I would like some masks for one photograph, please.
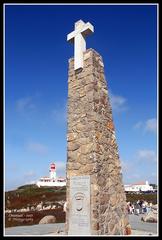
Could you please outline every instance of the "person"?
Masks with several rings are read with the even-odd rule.
[[[146,211],[146,207],[145,202],[143,202],[141,208],[142,206],[142,213],[145,213]]]
[[[139,210],[140,215],[142,212],[142,208],[143,200],[140,200],[138,204],[139,204],[140,207]]]
[[[128,215],[130,210],[129,208],[130,202],[127,202],[127,209]]]
[[[149,202],[145,201],[145,207],[146,209],[145,210],[147,214],[148,210],[147,212],[148,209],[148,203]]]
[[[64,212],[66,212],[67,206],[67,202],[65,201],[63,209]]]
[[[149,202],[146,207],[147,211],[147,213],[150,212],[151,209],[150,204]]]
[[[132,214],[133,212],[132,204],[130,202],[129,209],[129,213]]]
[[[139,211],[140,207],[139,205],[139,201],[137,201],[134,205],[134,213],[135,215],[139,215]]]
[[[135,207],[134,209],[134,204],[132,204],[132,213],[134,213]]]

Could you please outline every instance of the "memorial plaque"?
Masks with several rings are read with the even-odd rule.
[[[69,230],[68,234],[71,235],[91,235],[90,226],[90,176],[72,176],[70,179],[70,193],[69,212]]]

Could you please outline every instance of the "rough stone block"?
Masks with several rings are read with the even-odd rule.
[[[67,138],[67,147],[68,151],[67,158],[67,202],[69,201],[70,195],[70,180],[72,176],[90,176],[90,214],[91,218],[90,227],[91,235],[127,235],[130,231],[126,206],[126,199],[124,189],[122,182],[121,168],[115,134],[115,130],[113,122],[111,105],[109,99],[107,84],[104,74],[104,66],[102,58],[94,49],[88,49],[84,54],[84,68],[80,71],[75,71],[73,58],[69,60],[68,98],[68,115]],[[69,210],[66,211],[66,230],[68,234],[70,216],[69,214]],[[80,223],[80,231],[83,225],[85,228],[84,221]],[[78,198],[78,203],[81,204],[81,199]]]

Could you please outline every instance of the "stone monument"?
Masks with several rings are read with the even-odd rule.
[[[95,50],[91,49],[86,50],[85,36],[93,32],[93,26],[89,23],[85,23],[81,20],[75,23],[75,30],[66,37],[68,41],[74,42],[74,58],[69,59],[68,84],[68,116],[67,139],[67,199],[66,222],[66,233],[69,235],[125,235],[129,234],[130,228],[128,221],[128,217],[126,209],[126,199],[122,180],[121,167],[118,152],[112,115],[112,111],[109,99],[107,85],[104,74],[104,66],[102,58]]]

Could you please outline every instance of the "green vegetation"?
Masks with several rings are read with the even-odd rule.
[[[5,193],[5,207],[11,209],[19,209],[23,207],[26,207],[30,205],[35,205],[41,202],[41,201],[45,202],[48,201],[55,202],[53,203],[66,199],[66,187],[43,187],[39,188],[35,185],[23,185],[25,186],[21,186],[17,189],[13,191],[9,191]]]
[[[30,188],[35,189],[33,188],[38,188],[36,184],[30,184],[26,185],[23,185],[17,188],[17,190],[24,189],[22,190]]]
[[[33,185],[27,185],[21,186],[15,190],[13,191],[9,191],[5,193],[5,204],[6,208],[13,209],[19,209],[23,207],[26,207],[30,205],[35,205],[41,202],[42,201],[44,202],[49,201],[54,202],[54,203],[62,200],[66,201],[66,186],[62,187],[44,187],[38,188],[37,185],[31,184]],[[143,199],[154,204],[158,203],[157,202],[157,195],[156,193],[144,194],[133,194],[127,193],[126,196],[127,201],[134,202],[138,200]]]
[[[25,225],[29,225],[38,224],[41,218],[47,215],[52,215],[56,216],[57,221],[55,222],[65,222],[65,213],[63,210],[63,206],[59,206],[58,200],[59,201],[66,200],[66,186],[64,187],[43,187],[39,188],[35,185],[23,185],[25,186],[21,186],[15,190],[6,192],[5,195],[5,208],[8,209],[20,209],[25,207],[34,206],[36,207],[40,202],[42,202],[46,205],[51,204],[51,203],[57,205],[56,209],[53,209],[41,211],[32,211],[25,213],[23,213],[24,218],[24,222],[19,222],[10,217],[10,214],[8,213],[5,214],[5,223],[6,227]],[[126,200],[132,202],[132,203],[137,201],[138,200],[145,200],[154,204],[158,203],[157,202],[157,195],[156,193],[144,194],[132,194],[128,193],[130,194],[126,194]],[[27,219],[26,215],[29,215],[30,213],[32,217],[32,221],[26,221]]]

